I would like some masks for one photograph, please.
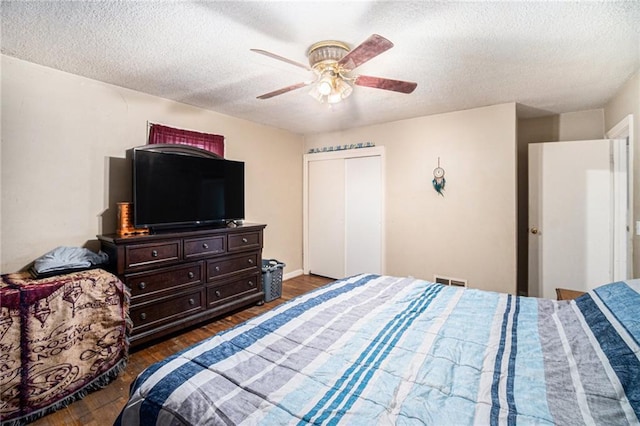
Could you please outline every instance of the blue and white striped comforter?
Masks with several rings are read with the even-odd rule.
[[[555,301],[443,286],[409,278],[362,275],[336,282],[287,303],[145,369],[132,386],[130,399],[117,421],[124,425],[299,424],[397,424],[456,425],[481,424],[639,424],[640,412],[640,281],[605,285],[573,301]]]

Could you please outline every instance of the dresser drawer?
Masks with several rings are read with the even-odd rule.
[[[244,233],[229,234],[228,239],[228,251],[230,252],[241,251],[251,249],[258,249],[262,247],[261,232],[248,232]]]
[[[143,267],[159,265],[178,261],[181,256],[181,240],[173,240],[168,242],[130,245],[125,247],[125,269],[131,269]]]
[[[133,323],[133,327],[132,332],[137,333],[147,329],[153,328],[172,321],[201,312],[205,309],[205,293],[203,288],[197,288],[192,291],[170,296],[147,303],[137,304],[132,304],[130,311],[130,316]]]
[[[132,301],[143,297],[161,295],[162,291],[170,290],[175,293],[185,287],[200,284],[204,282],[204,261],[164,268],[154,269],[152,271],[129,274],[125,275],[125,283],[131,288],[131,293]]]
[[[219,236],[213,236],[204,238],[188,239],[184,239],[184,253],[185,259],[187,259],[224,253],[226,246],[226,236],[221,235]]]
[[[211,260],[207,261],[207,280],[208,282],[228,276],[253,270],[257,268],[259,258],[258,253],[253,252],[243,255],[239,255],[231,257],[226,257],[222,259]]]
[[[246,295],[258,292],[260,287],[260,275],[257,273],[250,276],[248,276],[220,285],[211,286],[207,287],[207,303],[209,308],[225,303]]]

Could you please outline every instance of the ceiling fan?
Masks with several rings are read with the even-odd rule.
[[[268,99],[306,86],[313,85],[309,94],[321,102],[336,103],[348,97],[353,91],[352,85],[388,90],[403,93],[412,93],[418,83],[363,75],[350,76],[350,74],[354,69],[389,49],[393,47],[393,43],[380,35],[374,34],[352,50],[347,44],[339,41],[331,40],[317,42],[310,46],[307,52],[309,66],[300,63],[261,49],[249,49],[252,51],[314,72],[315,80],[295,84],[258,96],[257,99]]]

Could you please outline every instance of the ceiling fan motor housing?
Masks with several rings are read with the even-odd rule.
[[[349,46],[345,43],[333,40],[328,40],[315,43],[309,47],[307,54],[311,68],[316,69],[323,68],[336,63],[342,59],[350,50]]]

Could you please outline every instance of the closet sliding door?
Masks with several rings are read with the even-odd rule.
[[[360,273],[383,273],[383,242],[384,238],[383,225],[384,151],[382,147],[364,149],[305,155],[304,190],[304,272],[338,279]]]
[[[344,252],[345,248],[345,220],[344,203],[345,197],[344,176],[344,159],[334,159],[336,160],[313,161],[309,163],[308,171],[309,209],[309,222],[308,234],[310,243],[308,253],[312,273],[333,278],[340,278],[344,276],[345,264]]]
[[[369,157],[350,158],[345,160],[345,271],[344,276],[350,276],[364,272],[381,274],[382,210],[381,163],[381,156],[371,156]]]

